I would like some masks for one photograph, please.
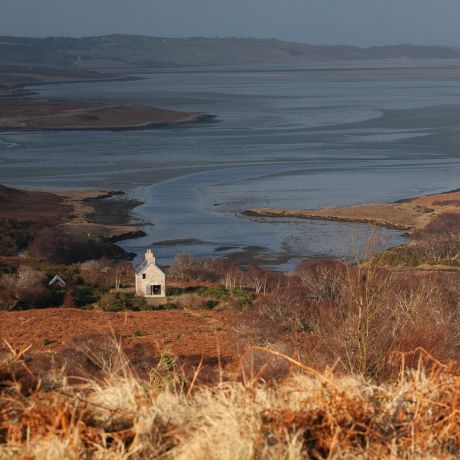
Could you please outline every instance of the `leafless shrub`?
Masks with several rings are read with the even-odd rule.
[[[181,280],[185,280],[187,276],[189,270],[195,265],[196,261],[194,257],[190,254],[186,253],[180,253],[176,255],[173,264],[169,268],[168,275],[172,276]]]
[[[209,259],[199,260],[187,253],[180,253],[175,258],[174,262],[169,268],[168,275],[174,279],[182,281],[203,281],[214,282],[219,280],[224,272],[223,265],[219,260],[215,261]]]
[[[117,291],[121,288],[123,281],[131,280],[134,276],[134,271],[133,266],[130,262],[126,261],[120,261],[122,262],[115,263],[112,270],[114,278],[114,286]]]
[[[335,298],[340,294],[343,284],[343,279],[345,272],[345,265],[340,262],[324,259],[310,260],[302,262],[296,267],[295,272],[307,294],[311,297],[317,299]]]
[[[459,319],[457,311],[458,298],[450,290],[456,283],[445,284],[444,278],[409,272],[398,272],[382,268],[378,258],[374,257],[367,261],[355,263],[336,263],[304,264],[296,271],[297,285],[294,281],[286,290],[281,289],[259,297],[250,309],[237,316],[234,330],[235,340],[241,348],[256,343],[269,347],[278,342],[316,367],[336,366],[346,372],[380,380],[391,377],[395,371],[393,358],[398,352],[423,347],[439,359],[460,360]]]

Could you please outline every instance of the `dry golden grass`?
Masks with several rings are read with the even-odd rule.
[[[194,380],[185,383],[178,375],[168,375],[168,367],[160,363],[150,382],[138,380],[125,360],[120,357],[121,366],[102,381],[86,381],[70,387],[62,377],[60,385],[45,383],[29,393],[24,393],[14,379],[13,367],[27,369],[21,354],[11,350],[2,359],[3,377],[0,388],[0,458],[53,459],[215,459],[222,460],[330,458],[335,459],[457,458],[460,454],[460,375],[455,368],[436,361],[419,349],[419,365],[414,371],[405,369],[403,356],[400,377],[395,381],[378,387],[356,376],[340,376],[331,371],[320,373],[280,353],[258,348],[258,352],[275,353],[293,366],[289,378],[273,386],[246,376],[214,386],[194,386]]]

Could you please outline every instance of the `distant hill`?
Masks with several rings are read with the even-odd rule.
[[[337,46],[314,45],[262,39],[210,38],[196,38],[176,39],[126,35],[111,35],[107,36],[80,38],[34,38],[0,37],[0,66],[22,66],[56,68],[69,68],[85,70],[136,69],[157,67],[224,64],[305,64],[319,62],[353,60],[415,58],[420,59],[460,59],[460,49],[440,46],[415,46],[407,45],[361,48],[343,45]]]

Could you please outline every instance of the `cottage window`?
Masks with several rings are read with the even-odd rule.
[[[157,295],[161,295],[161,285],[149,285],[151,286],[147,286],[147,295],[153,296]]]
[[[146,279],[146,274],[144,274],[146,273],[142,274],[142,279]]]

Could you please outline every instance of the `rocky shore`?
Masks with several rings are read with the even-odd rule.
[[[138,226],[143,224],[133,214],[134,208],[142,204],[140,201],[129,199],[123,191],[105,191],[95,190],[89,191],[57,190],[53,190],[48,192],[58,196],[62,199],[62,203],[72,209],[72,213],[69,220],[64,224],[68,227],[76,228],[80,231],[97,234],[106,239],[113,242],[121,241],[125,239],[140,237],[146,235]]]

